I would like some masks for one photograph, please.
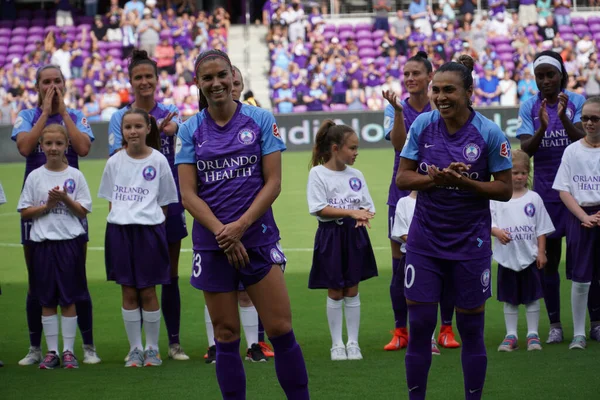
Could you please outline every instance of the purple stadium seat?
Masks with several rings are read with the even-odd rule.
[[[108,54],[112,55],[114,57],[122,58],[122,50],[113,48],[108,51]]]
[[[594,23],[589,26],[591,34],[592,33],[600,32],[600,23]]]
[[[600,24],[600,16],[589,16],[587,21],[589,25],[598,24]]]
[[[77,30],[81,32],[82,31],[85,29],[85,30],[89,32],[91,30],[92,26],[93,25],[87,24],[81,24],[77,26]]]
[[[376,51],[371,48],[361,48],[363,49],[359,49],[359,57],[364,59],[365,58],[374,58],[378,55]]]
[[[328,32],[324,32],[323,36],[326,42],[330,42],[332,38],[337,36],[337,34],[336,33],[331,31],[326,31]]]
[[[574,32],[577,36],[581,37],[586,34],[589,34],[589,30],[587,26],[588,25],[575,25],[573,28],[573,34]]]
[[[109,42],[107,48],[110,49],[116,49],[121,50],[122,48],[122,43],[113,41],[114,42]]]
[[[106,49],[100,49],[99,52],[100,56],[104,58],[108,54],[108,50]]]
[[[20,52],[9,53],[6,57],[5,59],[7,63],[9,63],[13,60],[11,59],[17,58],[21,60],[23,55],[22,54],[22,50],[24,49],[21,49]]]
[[[355,33],[352,31],[345,30],[347,31],[340,31],[339,35],[338,35],[341,40],[346,40],[350,38],[355,36]]]
[[[14,22],[11,20],[3,20],[1,21],[0,22],[0,28],[3,28],[12,29]]]
[[[2,54],[0,54],[0,67],[4,65],[6,60],[5,56]]]
[[[526,36],[529,43],[535,43],[535,36],[534,36],[530,34]]]
[[[386,31],[382,30],[378,30],[374,32],[373,31],[372,38],[375,39],[379,39],[384,37]]]
[[[27,39],[25,37],[19,36],[12,36],[10,40],[10,45],[24,45],[27,43]]]
[[[293,111],[298,113],[302,113],[307,111],[307,107],[304,105],[293,106]]]
[[[330,24],[326,24],[324,28],[324,32],[337,32],[337,28],[336,25]]]
[[[33,43],[29,43],[25,48],[25,52],[28,53],[35,51],[37,46]]]
[[[26,36],[27,34],[27,28],[25,27],[17,27],[12,29],[12,35]]]
[[[43,42],[43,36],[39,35],[29,35],[26,39],[26,43],[31,44],[35,44],[36,41],[40,41]]]
[[[573,30],[572,26],[568,25],[562,25],[558,26],[558,31],[561,33],[569,32],[569,33],[573,32]]]
[[[67,34],[73,33],[74,34],[76,33],[78,29],[74,26],[64,26],[66,27],[62,27],[62,30],[66,32],[67,32]]]
[[[108,42],[100,41],[98,43],[98,49],[101,50],[106,50],[108,48],[109,44]]]
[[[496,47],[496,52],[501,53],[512,53],[514,52],[514,48],[511,45],[502,43],[497,46]]]
[[[81,25],[88,25],[92,26],[94,23],[94,17],[82,16],[77,20],[79,21],[78,24]]]
[[[507,37],[497,37],[496,40],[496,45],[507,44],[511,45],[512,39]]]
[[[475,71],[478,75],[483,74],[484,70],[483,66],[479,63],[475,63],[474,68]]]
[[[525,30],[526,32],[530,32],[531,33],[537,32],[538,28],[538,26],[536,25],[529,25]]]
[[[8,49],[8,53],[21,53],[24,51],[24,47],[26,47],[22,44],[11,44]]]
[[[50,26],[46,26],[44,29],[44,32],[47,33],[51,31],[54,31],[55,33],[60,30],[59,29],[58,27],[51,25]]]
[[[357,31],[355,36],[357,40],[364,39],[371,39],[371,32],[366,30],[360,30],[362,31]]]
[[[44,30],[43,26],[33,26],[28,29],[28,35],[43,35],[44,31]]]
[[[574,42],[576,38],[574,33],[564,33],[560,35],[563,39],[563,40],[567,41]]]
[[[348,106],[345,104],[331,104],[330,106],[330,110],[333,111],[344,111],[348,109]]]
[[[17,21],[16,19],[14,26],[17,27],[23,27],[28,28],[30,25],[30,20],[18,19]]]
[[[372,31],[373,27],[374,26],[370,23],[357,23],[355,27],[355,30],[356,32],[361,31]]]
[[[506,70],[511,72],[514,71],[515,67],[515,63],[512,61],[505,61],[503,64]]]
[[[374,47],[377,48],[380,46],[383,41],[383,39],[376,39],[372,42],[374,43]]]
[[[84,86],[84,82],[83,79],[79,78],[75,79],[74,78],[73,84],[78,87],[82,87]]]
[[[368,39],[362,39],[357,42],[357,46],[359,49],[364,48],[373,48],[374,46],[374,44],[372,40]]]
[[[84,59],[90,56],[91,54],[92,53],[88,50],[83,50],[82,52],[82,56]]]
[[[574,25],[582,24],[586,24],[586,19],[583,17],[578,16],[574,16],[572,17],[571,18],[571,24]]]
[[[593,39],[597,41],[598,42],[600,42],[600,32],[598,32],[593,35]]]
[[[166,30],[162,30],[159,35],[161,39],[167,38],[171,37],[171,31],[167,29]]]
[[[500,53],[499,55],[498,53],[498,58],[504,62],[511,61],[513,60],[513,55],[510,53]]]
[[[10,37],[11,35],[12,30],[9,28],[0,28],[0,37]]]
[[[354,28],[353,25],[347,23],[343,23],[338,26],[338,32],[349,31],[354,32]]]

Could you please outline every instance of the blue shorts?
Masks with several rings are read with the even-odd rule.
[[[21,245],[31,246],[35,243],[30,240],[30,234],[33,222],[32,220],[21,219]],[[80,220],[81,223],[85,231],[84,237],[85,243],[89,242],[89,237],[88,233],[89,231],[87,217]]]
[[[180,214],[169,215],[166,219],[166,232],[168,244],[180,242],[184,238],[188,236],[186,221],[185,212],[181,212]]]

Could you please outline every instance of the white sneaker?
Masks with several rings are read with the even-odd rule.
[[[95,347],[92,345],[83,345],[84,356],[83,359],[83,363],[88,364],[97,364],[101,362],[101,360],[97,355]]]
[[[331,349],[331,360],[334,361],[343,361],[348,359],[345,347],[341,346],[336,346]]]
[[[182,349],[180,345],[181,344],[176,343],[169,346],[168,357],[175,360],[182,361],[189,360],[190,358]]]
[[[42,358],[41,348],[39,347],[31,347],[30,346],[29,351],[25,357],[18,362],[19,365],[24,366],[38,364],[41,362]]]
[[[363,358],[362,354],[357,342],[351,342],[347,343],[346,348],[347,356],[348,360],[362,360]]]

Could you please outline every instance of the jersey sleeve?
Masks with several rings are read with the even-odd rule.
[[[384,125],[385,138],[386,140],[390,140],[390,136],[394,123],[395,112],[394,107],[390,104],[389,104],[385,107],[384,114],[384,120],[383,127]]]
[[[394,222],[391,233],[391,238],[399,242],[403,242],[401,236],[408,235],[410,223],[405,205],[402,198],[397,203],[395,214]]]
[[[35,186],[35,180],[36,174],[32,172],[27,178],[24,185],[18,202],[17,209],[19,212],[30,207],[34,206],[33,190],[33,186]]]
[[[493,200],[491,202],[490,200],[490,205],[491,223],[492,221],[491,227],[494,228],[498,228],[497,213],[497,202]]]
[[[92,212],[92,201],[90,192],[89,187],[82,173],[78,171],[78,177],[79,175],[76,191],[74,195],[74,200],[83,206],[88,212]]]
[[[34,113],[30,110],[23,110],[19,112],[14,124],[11,137],[12,140],[16,141],[18,134],[24,132],[29,132],[33,127],[33,121]]]
[[[489,121],[488,128],[489,126],[489,134],[487,138],[488,152],[488,168],[491,173],[507,170],[512,168],[511,146],[509,141],[499,127],[493,122]]]
[[[536,236],[548,235],[554,232],[555,228],[540,196],[536,194],[536,208],[538,211],[536,214]]]
[[[570,101],[574,104],[575,108],[575,113],[573,117],[573,124],[575,124],[581,122],[581,118],[583,106],[584,102],[585,104],[585,99],[582,95],[572,94],[574,95],[570,96]]]
[[[112,115],[109,123],[108,136],[108,144],[109,156],[113,156],[115,152],[122,147],[122,138],[121,125],[122,117],[121,113],[117,112]]]
[[[428,113],[422,114],[417,117],[411,126],[407,136],[407,139],[401,153],[401,157],[412,160],[416,161],[419,159],[419,155],[418,138],[421,132],[423,131],[427,124]]]
[[[569,145],[565,150],[559,167],[552,186],[553,189],[559,191],[564,191],[572,193],[570,179],[571,175],[570,162],[569,162],[572,145]]]
[[[525,134],[530,135],[534,135],[535,131],[533,121],[531,114],[534,102],[530,100],[523,103],[519,109],[519,115],[518,119],[519,125],[516,132],[516,136],[518,137]]]
[[[193,133],[198,125],[197,118],[198,120],[198,115],[196,115],[187,120],[179,127],[179,131],[177,135],[175,150],[175,165],[182,164],[192,164],[196,163],[196,159],[194,146]]]
[[[113,166],[114,162],[113,159],[109,159],[104,169],[100,184],[98,193],[98,197],[108,200],[110,202],[112,202],[112,193],[114,182],[114,177]]]
[[[89,136],[92,143],[95,139],[94,135],[87,119],[81,111],[77,110],[72,110],[73,115],[76,117],[75,123],[78,130],[83,133]]]
[[[166,158],[161,154],[159,154],[161,161],[161,168],[160,166],[161,174],[159,184],[159,188],[158,192],[157,201],[158,205],[162,207],[174,203],[178,203],[178,194],[176,185],[170,167]]]
[[[286,150],[286,148],[273,115],[267,111],[261,113],[260,121],[261,133],[261,154],[264,156],[278,151],[282,152]]]
[[[5,204],[7,201],[5,193],[1,183],[0,181],[0,205]]]
[[[314,167],[309,173],[307,188],[307,198],[309,209],[309,213],[314,216],[316,216],[318,212],[322,210],[328,206],[326,188],[323,182],[319,176],[317,171]]]

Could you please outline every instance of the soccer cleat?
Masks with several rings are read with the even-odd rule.
[[[598,325],[592,326],[590,330],[590,337],[592,340],[599,341],[600,343],[600,324]]]
[[[561,326],[556,326],[552,327],[551,325],[548,338],[546,342],[548,344],[554,344],[563,342],[563,331]]]
[[[126,367],[143,367],[144,365],[144,355],[140,349],[136,348],[134,350],[130,351],[130,352],[126,358],[125,368]]]
[[[261,348],[262,351],[265,356],[266,357],[270,357],[268,358],[274,357],[274,352],[271,346],[265,342],[260,342],[258,343]]]
[[[42,361],[42,357],[41,348],[39,347],[30,347],[28,352],[26,356],[18,362],[19,365],[24,366],[38,364]]]
[[[518,341],[516,336],[514,335],[507,335],[504,340],[498,348],[499,353],[500,352],[511,352],[518,349]]]
[[[158,366],[162,365],[162,361],[159,354],[156,349],[150,348],[144,352],[144,358],[143,365],[146,367]]]
[[[587,346],[586,341],[586,337],[582,335],[579,335],[574,337],[570,345],[569,344],[569,349],[585,349]]]
[[[73,353],[71,351],[67,350],[62,353],[62,360],[63,368],[68,369],[75,369],[79,368],[79,365],[77,360]]]
[[[346,351],[346,348],[343,346],[336,346],[331,349],[331,360],[334,361],[343,361],[348,359]]]
[[[384,346],[384,351],[396,351],[403,348],[406,348],[408,344],[408,335],[407,328],[396,328],[392,332],[393,336],[391,340],[388,344]]]
[[[216,346],[214,345],[212,346],[211,346],[207,349],[207,353],[204,355],[205,363],[208,364],[212,364],[216,363]]]
[[[452,329],[452,325],[442,325],[440,331],[438,338],[438,344],[445,348],[459,348],[460,344],[455,339],[455,335]]]
[[[95,347],[92,345],[85,345],[84,343],[83,348],[84,354],[83,363],[86,364],[97,364],[101,362],[101,360],[97,355]]]
[[[431,351],[432,355],[437,355],[437,356],[441,355],[441,353],[439,349],[435,340],[433,339],[432,338],[431,345]]]
[[[42,369],[54,369],[59,367],[60,365],[60,359],[58,355],[53,351],[51,351],[46,354],[44,360],[39,363],[39,368]]]
[[[169,345],[168,356],[168,357],[175,360],[182,361],[189,360],[190,358],[182,349],[180,345],[181,344],[176,343]]]
[[[267,358],[264,354],[259,344],[255,343],[251,345],[251,346],[247,351],[246,355],[245,360],[255,362],[267,362]]]
[[[527,336],[527,350],[529,351],[542,350],[541,342],[539,336],[536,334],[532,334]]]
[[[348,342],[346,346],[347,359],[350,360],[362,360],[363,358],[362,354],[357,342]]]

